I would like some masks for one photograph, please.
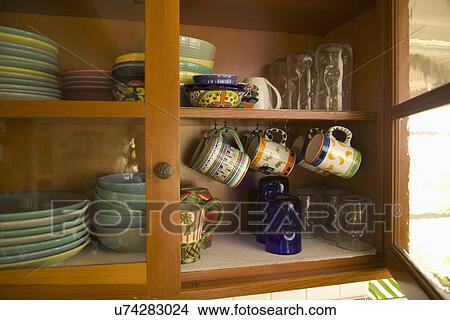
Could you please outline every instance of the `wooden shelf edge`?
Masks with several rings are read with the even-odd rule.
[[[294,273],[290,275],[284,275],[278,276],[250,278],[245,281],[241,280],[238,282],[229,282],[219,281],[205,285],[199,283],[197,287],[183,288],[179,297],[186,300],[193,299],[217,299],[238,296],[260,294],[272,292],[296,290],[324,286],[337,285],[356,282],[384,279],[391,277],[390,272],[384,267],[373,265],[362,265],[348,268],[339,268],[328,270],[322,270],[320,274],[308,273]]]
[[[145,118],[145,103],[137,102],[101,101],[66,101],[62,100],[54,101],[10,101],[2,100],[0,103],[0,118]]]
[[[264,110],[242,109],[199,108],[191,107],[180,107],[180,115],[181,119],[227,119],[250,120],[270,120],[274,121],[281,120],[312,120],[333,121],[337,120],[344,121],[377,121],[377,112],[355,111],[345,111],[341,112],[327,111],[288,110],[287,109],[279,110]]]

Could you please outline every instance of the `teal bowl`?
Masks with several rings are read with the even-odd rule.
[[[98,239],[103,246],[114,251],[123,252],[145,252],[146,244],[145,229],[137,228],[117,229],[113,228],[95,227],[94,234]]]
[[[119,228],[142,228],[146,226],[146,215],[134,216],[128,216],[117,214],[116,215],[104,214],[98,212],[94,213],[92,219],[96,227]]]
[[[195,73],[204,74],[212,74],[213,72],[213,70],[207,67],[200,64],[195,63],[191,62],[184,61],[180,61],[179,63],[180,67],[180,71],[195,72]]]
[[[104,189],[109,191],[121,193],[132,194],[145,195],[146,191],[145,173],[121,173],[119,174],[113,174],[101,177],[98,181],[99,186]]]
[[[102,214],[109,215],[135,216],[141,216],[146,214],[145,211],[137,210],[133,210],[129,207],[125,205],[120,201],[111,200],[109,201],[102,198],[95,191],[94,194],[95,202],[93,203],[96,210],[96,212],[101,212]]]
[[[98,196],[105,200],[112,201],[125,207],[129,206],[128,207],[133,210],[146,211],[146,196],[144,195],[136,194],[122,193],[110,191],[99,187],[97,187],[96,192]]]

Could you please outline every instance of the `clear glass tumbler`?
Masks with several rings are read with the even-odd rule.
[[[347,195],[340,198],[338,206],[339,207],[337,223],[338,223],[337,246],[347,250],[360,251],[364,251],[372,249],[374,246],[373,209],[373,202],[371,198],[367,196],[355,195]]]
[[[317,49],[316,56],[316,62],[318,78],[318,102],[319,108],[331,111],[341,111],[350,110],[353,63],[353,54],[351,46],[347,44],[324,44]]]
[[[288,74],[287,59],[284,58],[273,61],[270,67],[270,80],[279,91],[281,95],[282,99],[282,103],[281,108],[284,109],[289,109],[290,107],[288,101]]]
[[[288,73],[288,101],[291,109],[298,109],[311,110],[316,109],[317,74],[315,64],[315,55],[313,51],[297,51],[299,52],[294,52],[288,55],[287,61]]]
[[[338,208],[337,206],[342,196],[353,194],[350,190],[344,189],[330,189],[328,190],[322,191],[322,195],[324,210],[327,214],[324,223],[324,227],[321,234],[322,238],[332,241],[337,241],[337,236],[338,230],[336,222]]]
[[[307,188],[301,188],[292,193],[300,199],[301,209],[302,214],[301,217],[301,223],[302,227],[301,238],[304,239],[310,239],[318,237],[320,233],[319,227],[316,225],[318,220],[324,215],[321,212],[321,205],[320,192],[315,189]]]

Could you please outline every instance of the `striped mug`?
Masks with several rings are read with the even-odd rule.
[[[189,164],[191,168],[221,183],[223,183],[231,187],[235,187],[239,185],[245,176],[250,165],[250,159],[245,152],[238,135],[232,128],[224,127],[225,128],[212,130],[208,134],[198,146],[193,155]],[[233,147],[229,142],[228,135],[235,141],[237,148]]]
[[[356,149],[351,146],[352,132],[347,128],[340,126],[335,126],[330,128],[327,132],[319,132],[315,133],[308,144],[305,153],[305,162],[317,168],[328,171],[333,174],[347,179],[353,177],[358,170],[361,164],[361,153]],[[337,140],[334,136],[334,131],[341,131],[347,136],[344,142]]]

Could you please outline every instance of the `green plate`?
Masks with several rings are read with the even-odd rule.
[[[203,65],[191,62],[184,61],[180,61],[179,63],[180,67],[180,71],[184,71],[191,72],[206,74],[212,74],[212,69],[209,68]]]
[[[146,195],[131,194],[114,192],[104,189],[97,187],[96,189],[97,195],[106,200],[111,201],[123,202],[124,206],[128,205],[131,209],[145,211],[146,209]]]
[[[27,62],[10,60],[0,59],[0,66],[6,67],[17,68],[25,69],[29,70],[33,70],[50,74],[56,76],[60,73],[59,72],[58,68],[49,64],[45,65]]]
[[[28,80],[43,82],[54,85],[58,86],[59,84],[58,80],[40,76],[36,75],[21,73],[6,71],[0,71],[0,77],[5,78],[10,78]]]
[[[27,244],[17,245],[4,247],[0,247],[0,257],[19,255],[31,253],[35,252],[54,248],[62,246],[78,240],[86,235],[89,232],[85,229],[74,234],[50,240],[39,242]]]
[[[53,63],[49,63],[34,59],[21,57],[13,56],[9,55],[5,55],[0,53],[0,60],[4,60],[15,61],[21,62],[30,63],[47,67],[52,68],[56,68],[58,67],[57,64]]]
[[[74,193],[54,192],[34,192],[30,193],[6,193],[0,194],[0,222],[44,218],[60,215],[65,213],[83,208],[88,202],[83,195]]]
[[[31,80],[16,78],[12,78],[4,77],[0,76],[0,84],[18,85],[27,86],[32,86],[49,88],[54,89],[59,89],[59,87],[57,83],[47,83],[49,82]]]
[[[54,224],[57,224],[76,219],[84,215],[84,214],[88,206],[87,204],[84,208],[66,213],[48,217],[42,218],[33,219],[17,220],[12,221],[0,222],[0,230],[1,232],[9,230],[14,230],[31,228],[45,226],[50,226]]]
[[[81,223],[78,225],[71,228],[63,229],[59,231],[54,230],[48,233],[44,233],[35,235],[20,237],[0,239],[0,248],[3,247],[21,245],[39,242],[51,240],[56,239],[70,235],[71,235],[86,229],[88,225],[86,225],[81,218]]]
[[[57,89],[43,87],[37,86],[14,85],[12,84],[1,84],[0,82],[0,90],[17,91],[15,90],[24,91],[32,91],[38,93],[38,92],[43,94],[44,95],[50,94],[51,95],[55,95],[58,97],[62,95],[62,94],[61,90]]]
[[[75,219],[71,220],[61,223],[52,225],[48,225],[39,227],[29,228],[16,230],[12,230],[4,231],[0,232],[0,241],[3,239],[9,239],[19,237],[30,237],[43,234],[50,233],[60,232],[63,230],[72,228],[81,225],[84,221],[84,217],[75,216]]]
[[[2,26],[0,26],[0,32],[12,34],[21,36],[38,40],[43,41],[54,47],[58,47],[58,45],[56,42],[49,38],[38,34],[33,32],[26,31],[21,29],[14,28]]]
[[[25,254],[21,254],[12,256],[8,256],[0,257],[0,264],[7,264],[14,263],[31,260],[38,259],[55,255],[68,251],[77,247],[89,239],[89,234],[85,234],[82,238],[69,243],[58,247]]]
[[[105,176],[99,178],[98,182],[100,187],[107,190],[115,192],[131,194],[140,194],[145,195],[146,190],[145,175],[144,173],[121,173],[117,174],[113,174]]]
[[[48,96],[36,94],[23,93],[11,92],[0,92],[0,100],[61,100],[61,98],[59,97],[52,96]]]
[[[28,46],[18,44],[9,42],[4,42],[0,41],[0,53],[5,54],[11,55],[39,60],[50,63],[56,65],[58,60],[56,55],[50,53],[44,50],[42,50]]]

